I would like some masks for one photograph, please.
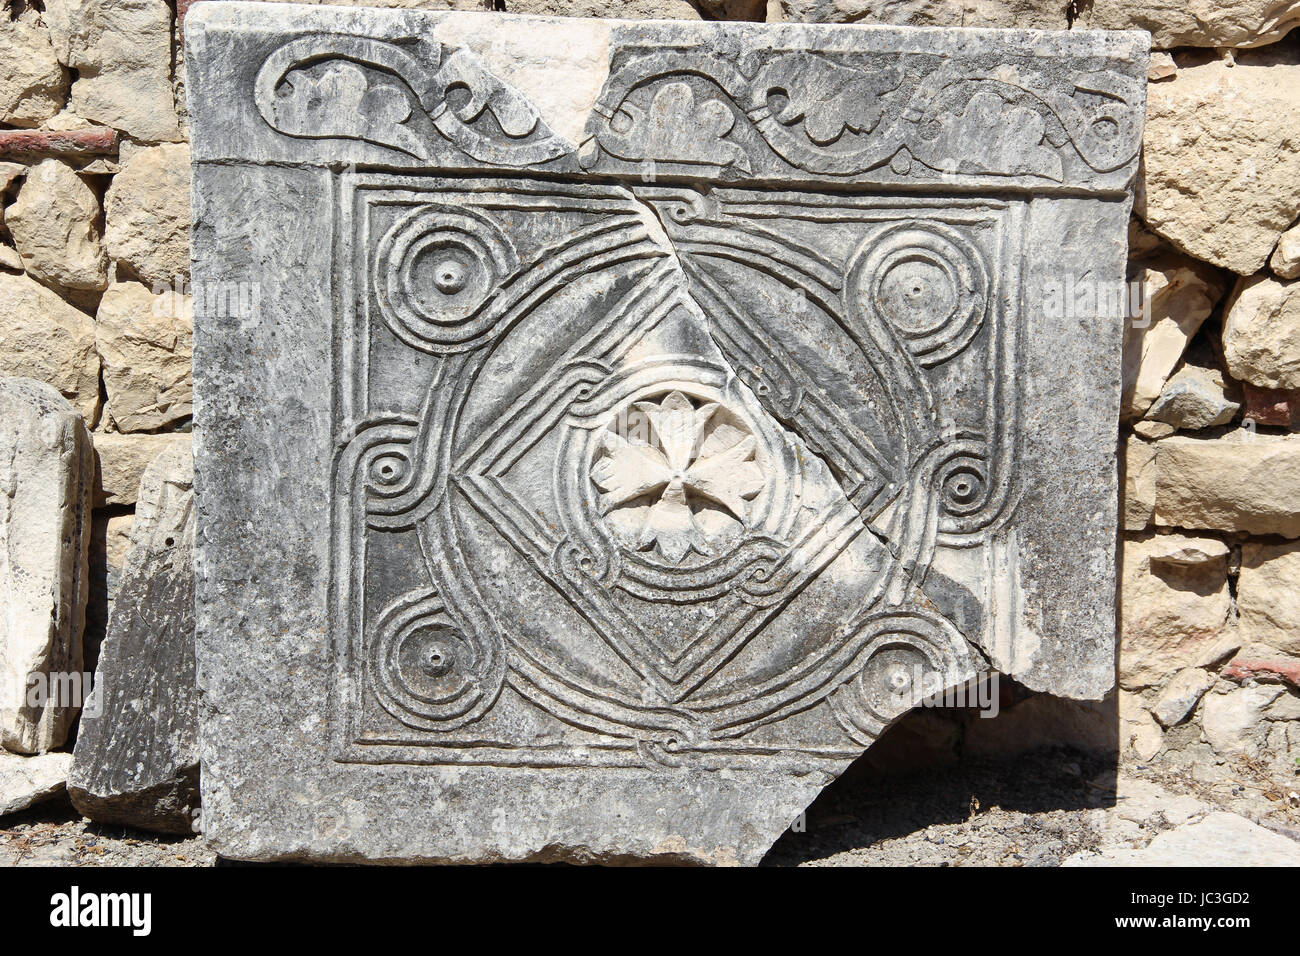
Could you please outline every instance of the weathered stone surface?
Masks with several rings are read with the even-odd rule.
[[[197,712],[194,664],[193,466],[188,447],[175,446],[153,461],[142,479],[126,564],[95,674],[94,690],[80,724],[68,790],[74,806],[91,819],[163,832],[187,833],[195,829],[199,800],[198,785]]]
[[[1148,74],[1148,80],[1154,82],[1169,79],[1177,74],[1177,65],[1170,54],[1162,52],[1152,51]]]
[[[40,753],[60,746],[65,740],[80,703],[78,687],[64,681],[68,676],[80,681],[87,578],[93,462],[89,437],[81,417],[52,387],[29,379],[0,377],[0,747],[16,753]]]
[[[1240,280],[1226,306],[1223,333],[1224,356],[1230,374],[1235,378],[1260,387],[1291,390],[1300,388],[1300,281],[1278,281],[1265,274]]]
[[[1220,674],[1225,679],[1240,682],[1263,681],[1284,683],[1300,689],[1300,658],[1286,655],[1266,645],[1252,644],[1244,647],[1226,664]]]
[[[184,144],[165,144],[133,152],[113,180],[105,199],[107,225],[105,240],[109,256],[122,262],[142,281],[159,290],[173,287],[177,276],[187,276],[189,269],[189,147]]]
[[[1156,442],[1156,494],[1154,520],[1157,525],[1196,529],[1236,530],[1256,534],[1278,534],[1288,537],[1300,537],[1300,513],[1294,506],[1300,498],[1300,435],[1255,434],[1248,430],[1238,430],[1221,439],[1205,439],[1179,435]]]
[[[1194,665],[1207,648],[1213,645],[1226,625],[1231,607],[1227,573],[1227,547],[1215,539],[1193,538],[1175,534],[1158,534],[1122,542],[1121,632],[1119,674],[1121,687],[1131,690],[1162,684],[1181,668]]]
[[[1158,754],[1163,744],[1163,735],[1161,729],[1138,695],[1121,690],[1118,695],[1119,741],[1121,758],[1149,761]]]
[[[1229,423],[1241,406],[1229,398],[1223,376],[1217,369],[1188,364],[1178,371],[1165,385],[1159,397],[1147,413],[1148,417],[1166,423],[1178,430],[1198,430]]]
[[[1300,3],[1295,0],[1215,0],[1199,3],[1176,0],[1093,0],[1079,5],[1074,27],[1085,29],[1145,29],[1151,31],[1153,47],[1163,49],[1182,47],[1254,47],[1277,42],[1300,23]]]
[[[191,436],[186,433],[164,434],[136,434],[96,433],[93,437],[98,464],[98,486],[96,494],[96,506],[109,505],[131,505],[135,503],[137,491],[146,468],[152,461],[173,445],[190,446]]]
[[[1173,80],[1150,85],[1144,153],[1145,188],[1138,200],[1138,210],[1150,227],[1190,255],[1247,276],[1264,267],[1280,234],[1294,222],[1300,210],[1300,78],[1300,65],[1293,54],[1255,52],[1239,54],[1235,65],[1218,59],[1183,66]]]
[[[1285,279],[1295,279],[1300,278],[1300,225],[1296,225],[1281,235],[1269,261],[1270,268],[1278,277]]]
[[[110,286],[100,301],[95,328],[97,349],[101,357],[107,401],[105,415],[121,432],[150,431],[171,427],[192,414],[191,360],[192,310],[188,299],[170,292],[156,295],[140,283],[124,282]]]
[[[1072,867],[1081,866],[1184,867],[1194,863],[1195,867],[1300,866],[1300,843],[1232,813],[1216,811],[1199,820],[1158,834],[1147,846],[1136,849],[1120,846],[1108,848],[1103,853],[1080,853],[1067,858],[1062,865]]]
[[[929,0],[776,0],[768,9],[784,20],[805,22],[883,24],[929,27],[985,27],[1062,30],[1069,26],[1065,7],[1050,0]]]
[[[7,6],[4,16],[0,17],[0,122],[22,127],[37,126],[59,111],[65,101],[68,90],[68,75],[56,58],[48,32],[39,24],[36,10],[28,6],[18,17],[12,17]]]
[[[193,131],[198,643],[205,836],[225,855],[250,859],[755,861],[801,809],[922,694],[994,666],[1035,690],[1097,700],[1114,684],[1115,443],[1122,321],[1098,297],[1121,287],[1147,65],[1144,36],[792,26],[551,21],[229,3],[197,6],[185,21],[188,102]],[[260,290],[256,315],[224,309],[210,289],[247,281]],[[1074,98],[1082,74],[1111,94],[1055,113],[1044,105]],[[535,38],[540,48],[521,61],[508,52]],[[1027,93],[1005,100],[1008,70]],[[1061,288],[1094,292],[1063,304]]]
[[[110,126],[144,142],[174,141],[180,137],[171,84],[171,12],[165,0],[47,0],[44,13],[59,61],[77,71],[70,95],[70,108],[79,116]]]
[[[96,422],[100,403],[99,386],[100,361],[94,346],[94,326],[91,317],[63,301],[57,294],[25,275],[0,274],[0,375],[28,377],[51,384],[74,405],[91,426]]]
[[[5,209],[5,219],[27,272],[46,284],[68,290],[101,290],[107,285],[106,258],[101,238],[101,213],[99,201],[93,190],[65,162],[50,158],[29,169],[16,201]]]
[[[1156,482],[1155,469],[1155,448],[1151,443],[1130,437],[1126,442],[1122,465],[1124,481],[1123,488],[1123,528],[1127,531],[1137,531],[1147,528],[1152,522],[1154,507]]]
[[[1175,433],[1175,429],[1166,423],[1147,420],[1141,420],[1133,424],[1134,435],[1153,441],[1166,437]]]
[[[1171,727],[1183,721],[1194,708],[1208,689],[1214,685],[1215,677],[1203,668],[1189,667],[1178,672],[1163,689],[1152,711],[1153,716],[1165,728]]]
[[[1227,289],[1217,270],[1203,263],[1167,251],[1138,261],[1130,271],[1130,280],[1139,284],[1146,307],[1140,315],[1132,316],[1124,328],[1124,383],[1122,415],[1125,420],[1142,416],[1158,396],[1184,354],[1190,341]]]
[[[63,793],[72,762],[72,755],[65,753],[47,753],[35,755],[16,755],[0,750],[0,816],[26,809],[34,805],[57,797]]]
[[[1300,422],[1300,390],[1294,389],[1289,390],[1261,388],[1245,381],[1242,385],[1243,405],[1243,423],[1248,420],[1258,425],[1264,425],[1288,427]]]
[[[1117,781],[1115,814],[1119,819],[1142,825],[1180,826],[1191,821],[1202,818],[1214,810],[1213,806],[1188,794],[1175,793],[1151,781],[1126,775],[1122,771]]]
[[[1266,644],[1292,655],[1300,655],[1300,544],[1267,544],[1247,541],[1242,547],[1237,596],[1238,624],[1244,641]]]
[[[1202,729],[1207,740],[1217,753],[1226,755],[1239,753],[1254,755],[1264,741],[1267,730],[1263,716],[1265,710],[1285,692],[1284,687],[1274,684],[1260,684],[1229,689],[1224,692],[1212,692],[1205,697],[1202,710]]]
[[[39,158],[54,155],[85,156],[113,152],[118,148],[118,134],[113,130],[101,127],[87,129],[13,130],[0,130],[0,157]],[[51,125],[66,114],[62,113],[50,121]]]

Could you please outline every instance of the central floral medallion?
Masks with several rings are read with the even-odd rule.
[[[693,552],[709,557],[727,549],[745,532],[752,501],[764,488],[765,478],[753,432],[739,415],[717,402],[695,400],[676,390],[656,399],[635,402],[621,410],[602,433],[591,471],[592,484],[602,493],[598,507],[621,544],[632,550],[653,553],[678,564]]]

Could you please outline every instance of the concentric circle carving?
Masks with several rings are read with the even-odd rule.
[[[403,340],[414,347],[436,351],[460,351],[490,331],[497,318],[486,308],[502,280],[517,267],[513,246],[497,226],[481,214],[428,203],[399,220],[385,235],[377,247],[373,277],[378,301],[386,323]]]
[[[979,253],[955,231],[934,223],[901,223],[872,238],[850,267],[849,282],[857,284],[858,300],[872,309],[893,329],[910,353],[927,368],[946,361],[965,349],[983,325],[988,303],[988,278]]]
[[[425,729],[452,729],[477,718],[490,706],[500,689],[503,671],[500,651],[491,642],[479,640],[449,615],[437,597],[426,592],[407,595],[388,607],[377,623],[377,637],[371,653],[372,688],[384,708],[403,723]]]
[[[933,611],[918,607],[907,607],[880,612],[871,616],[861,627],[871,638],[863,655],[864,661],[853,676],[831,696],[832,708],[844,729],[861,742],[873,740],[895,719],[926,698],[973,676],[973,664],[965,640],[950,622]]]

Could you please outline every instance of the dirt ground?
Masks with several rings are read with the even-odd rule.
[[[885,773],[857,764],[826,790],[792,831],[783,835],[764,860],[767,866],[1055,866],[1074,853],[1116,846],[1142,847],[1161,832],[1210,809],[1229,810],[1300,843],[1300,775],[1293,781],[1265,777],[1249,764],[1227,767],[1221,780],[1209,785],[1172,771],[1132,765],[1116,769],[1114,762],[1061,748],[1006,760],[964,760],[955,765],[911,773]],[[121,827],[89,823],[63,799],[0,819],[0,865],[147,866],[211,866],[223,863],[197,838],[162,837]]]

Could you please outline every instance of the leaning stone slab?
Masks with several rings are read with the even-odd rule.
[[[185,24],[194,167],[196,634],[201,693],[204,833],[221,854],[237,858],[440,861],[649,859],[752,864],[829,781],[920,699],[994,667],[1043,692],[1099,700],[1114,683],[1115,474],[1125,240],[1144,114],[1146,35],[737,24],[628,23],[229,3],[196,6]]]
[[[52,386],[26,378],[0,378],[0,747],[15,753],[34,754],[57,748],[66,738],[81,702],[82,638],[88,589],[87,571],[90,537],[90,513],[94,462],[90,439],[82,418]]]
[[[151,463],[141,482],[131,543],[95,676],[95,686],[80,724],[69,790],[73,805],[90,819],[163,832],[192,833],[199,804],[198,784],[197,717],[193,645],[193,535],[194,527],[193,464],[187,444],[170,448]]]
[[[65,785],[72,763],[72,755],[65,753],[49,753],[34,755],[18,755],[0,751],[0,816],[20,811],[37,804],[57,797],[65,791]]]

